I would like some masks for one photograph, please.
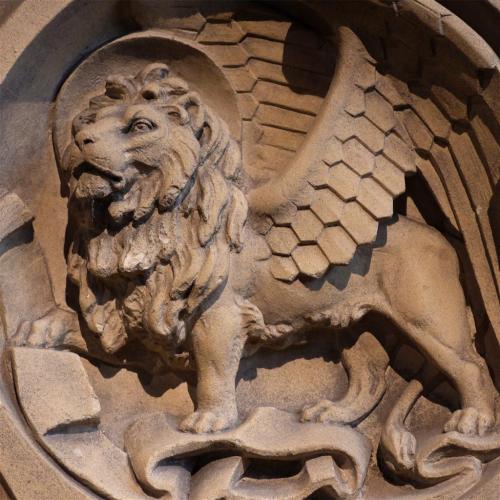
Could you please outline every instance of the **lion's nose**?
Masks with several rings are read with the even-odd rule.
[[[75,137],[75,141],[80,150],[83,150],[84,146],[87,145],[92,144],[96,141],[95,140],[91,134],[85,131],[79,131]]]

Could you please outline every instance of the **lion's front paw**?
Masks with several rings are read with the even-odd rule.
[[[322,400],[314,404],[305,406],[302,410],[300,418],[302,422],[320,422],[324,423],[329,422],[333,422],[337,421],[337,409],[335,405],[332,401],[328,400]]]
[[[228,428],[236,424],[237,416],[234,412],[216,412],[199,410],[192,413],[182,420],[179,426],[179,430],[183,432],[204,433],[208,433],[220,431]]]
[[[38,347],[42,348],[61,346],[66,337],[72,334],[78,334],[79,327],[77,317],[75,313],[58,308],[54,308],[41,318],[32,322],[23,322],[18,329],[17,333],[12,337],[12,344],[18,346]]]
[[[482,436],[493,428],[495,424],[495,418],[493,412],[486,410],[479,410],[473,407],[468,407],[454,412],[444,427],[444,432],[449,432],[456,431],[468,435],[477,435]]]

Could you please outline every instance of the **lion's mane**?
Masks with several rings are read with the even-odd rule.
[[[166,66],[157,64],[149,66],[134,79],[112,78],[108,81],[106,95],[93,100],[89,109],[114,104],[117,100],[136,102],[138,95],[151,99],[144,89],[156,84],[157,99],[179,114],[180,124],[172,131],[166,155],[166,165],[147,176],[139,178],[131,189],[136,191],[127,199],[134,200],[131,219],[118,229],[107,225],[91,200],[86,207],[86,217],[81,215],[82,203],[74,210],[70,199],[70,218],[74,224],[68,258],[68,277],[78,288],[78,302],[83,317],[89,329],[99,335],[104,349],[113,354],[131,339],[141,341],[149,348],[161,353],[166,349],[173,349],[184,341],[191,321],[228,278],[231,251],[240,251],[242,231],[247,215],[246,197],[238,187],[241,160],[239,147],[231,138],[226,125],[210,108],[201,103],[198,95],[188,90],[185,82],[169,75]],[[108,212],[126,211],[120,204],[108,205]]]

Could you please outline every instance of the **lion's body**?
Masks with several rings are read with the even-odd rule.
[[[73,242],[68,255],[68,275],[79,291],[80,312],[87,325],[101,340],[102,346],[110,355],[117,352],[131,339],[143,341],[146,347],[158,352],[184,348],[193,351],[198,376],[197,411],[185,419],[180,428],[198,432],[215,431],[233,425],[237,419],[234,381],[246,344],[272,342],[319,325],[335,329],[346,326],[373,310],[391,319],[415,346],[450,379],[461,395],[463,410],[453,415],[450,426],[467,433],[482,433],[494,423],[493,406],[494,389],[483,361],[474,350],[459,275],[458,260],[451,246],[435,229],[399,216],[381,225],[374,245],[359,246],[348,265],[333,265],[320,277],[300,276],[292,282],[281,281],[272,274],[272,258],[264,238],[246,222],[248,210],[253,221],[261,216],[248,207],[238,174],[240,157],[237,145],[230,138],[225,124],[180,80],[169,76],[165,65],[151,65],[132,80],[111,80],[108,93],[74,122],[74,142],[68,147],[63,166],[69,176],[71,235]],[[65,330],[57,334],[57,325],[67,325],[55,315],[34,326],[34,330],[53,331],[46,345],[63,345]],[[328,405],[306,411],[303,418],[329,420]],[[150,81],[158,82],[153,93]]]
[[[457,277],[458,267],[457,258],[451,246],[439,232],[423,224],[401,216],[395,221],[385,226],[374,246],[360,249],[348,266],[334,266],[320,279],[295,280],[292,284],[277,280],[270,274],[270,260],[259,260],[260,246],[253,243],[244,246],[244,250],[233,257],[233,268],[240,270],[229,277],[232,288],[249,297],[262,313],[266,324],[295,324],[307,327],[315,316],[324,323],[323,316],[331,314],[332,326],[346,326],[370,310],[388,311],[394,308],[400,312],[403,305],[412,307],[426,300],[440,308],[442,297],[462,299],[455,304],[465,309],[464,301],[460,285],[455,279],[451,283],[450,276]],[[426,309],[430,304],[422,304]]]
[[[270,273],[268,260],[262,260],[261,245],[255,244],[246,246],[247,250],[234,257],[229,284],[220,297],[221,308],[216,304],[200,319],[203,324],[201,335],[196,335],[195,350],[210,353],[211,363],[226,368],[227,379],[234,383],[234,375],[247,338],[241,339],[241,330],[246,328],[240,321],[236,321],[241,295],[245,296],[262,313],[265,325],[286,325],[284,336],[295,336],[315,326],[321,326],[320,332],[346,327],[371,311],[375,311],[390,319],[416,348],[449,378],[460,393],[466,413],[478,413],[463,421],[461,430],[468,433],[483,432],[490,425],[494,417],[492,412],[494,391],[484,363],[472,347],[472,337],[467,317],[465,300],[459,279],[458,259],[452,247],[439,232],[425,225],[400,216],[379,235],[378,247],[359,252],[349,266],[332,268],[321,280],[298,280],[291,284],[278,282]],[[224,375],[219,372],[216,377],[208,370],[202,383],[217,394],[214,399],[221,398],[220,387],[229,394],[228,385],[223,383]],[[304,411],[303,418],[327,421],[331,408],[323,403]],[[205,426],[218,426],[217,419],[200,419],[187,421],[185,428],[200,430]],[[216,336],[220,343],[215,350],[209,344]],[[228,315],[233,318],[226,326],[223,317]],[[480,395],[473,388],[478,385],[484,388]],[[231,330],[232,324],[234,338],[225,337]],[[225,333],[217,329],[219,325],[225,325]],[[455,426],[459,419],[455,415]]]

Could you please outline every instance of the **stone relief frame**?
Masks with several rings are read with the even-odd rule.
[[[499,96],[498,45],[492,20],[500,18],[495,2],[484,0],[475,9],[449,1],[417,0],[215,2],[135,0],[114,1],[25,0],[0,4],[1,78],[0,237],[0,497],[25,499],[102,498],[126,499],[311,498],[495,498],[500,485],[499,374]]]

